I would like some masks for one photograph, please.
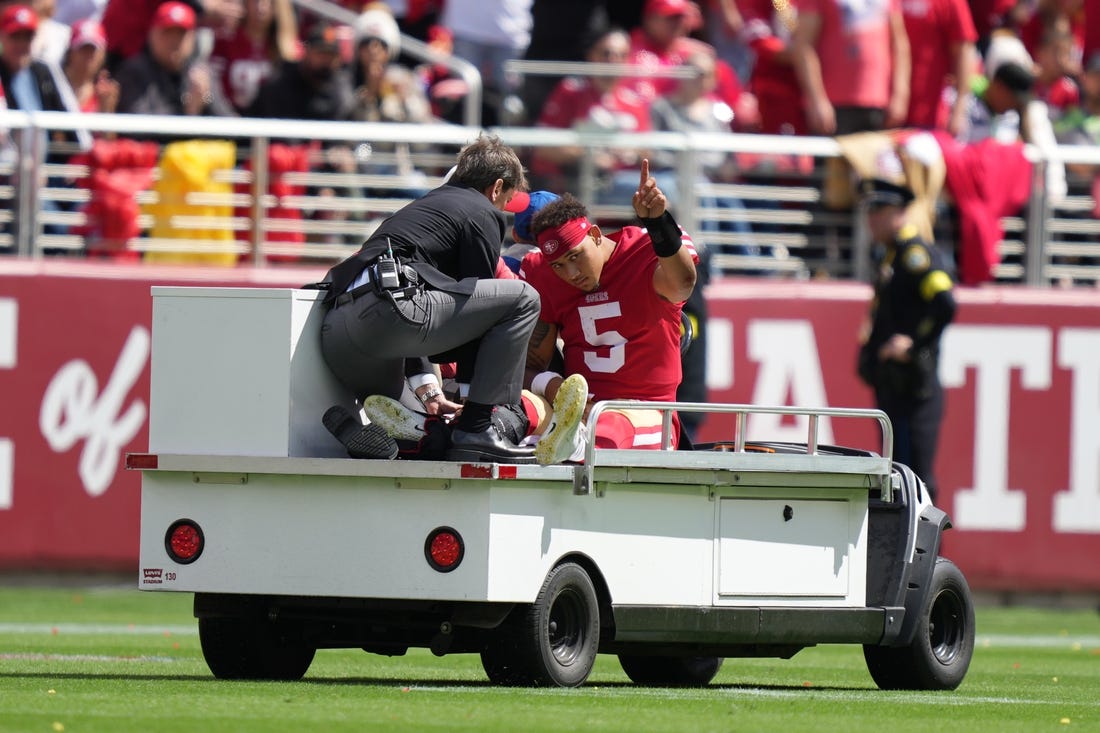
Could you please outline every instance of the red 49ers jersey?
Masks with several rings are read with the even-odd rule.
[[[264,81],[272,73],[273,65],[266,43],[254,43],[241,28],[234,35],[220,34],[216,36],[209,60],[209,64],[213,73],[220,81],[225,96],[235,107],[238,111],[243,111],[252,103]]]
[[[520,272],[539,292],[542,304],[540,320],[557,325],[563,343],[566,374],[580,373],[584,376],[595,399],[638,399],[654,401],[673,401],[682,376],[679,347],[681,303],[671,303],[657,294],[653,287],[653,277],[658,260],[645,229],[629,226],[605,237],[617,243],[601,274],[599,288],[591,293],[584,292],[562,280],[552,270],[540,251],[532,252],[524,258]],[[683,245],[689,248],[696,263],[699,259],[689,236],[683,234]]]

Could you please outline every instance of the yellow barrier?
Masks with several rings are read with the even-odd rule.
[[[159,178],[151,188],[157,195],[157,202],[143,206],[143,212],[154,219],[149,232],[151,238],[189,240],[197,246],[183,246],[178,251],[171,249],[146,251],[144,258],[147,262],[174,264],[198,264],[234,266],[238,261],[233,232],[225,223],[234,215],[231,199],[233,192],[231,183],[215,181],[212,176],[215,171],[233,169],[236,164],[236,147],[233,142],[212,140],[187,140],[170,143],[164,149],[159,166]],[[224,203],[188,203],[188,197],[196,193],[224,195]],[[213,219],[209,227],[181,226],[180,220],[184,217],[192,222],[201,217]]]

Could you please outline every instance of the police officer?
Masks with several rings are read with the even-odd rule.
[[[491,419],[494,406],[519,404],[528,341],[541,309],[538,293],[523,280],[493,279],[508,224],[504,211],[527,205],[524,169],[515,152],[494,136],[483,135],[460,151],[456,167],[447,182],[388,217],[355,255],[333,267],[326,278],[331,283],[326,302],[331,308],[323,320],[321,340],[323,358],[336,376],[359,399],[375,393],[399,399],[406,374],[407,357],[437,356],[479,339],[467,401],[453,426],[449,459],[533,463],[533,449],[519,447],[502,435]],[[356,444],[356,433],[326,421],[326,426],[351,450]]]
[[[860,182],[871,238],[884,248],[870,309],[869,330],[865,328],[858,363],[858,375],[874,389],[877,405],[890,417],[894,432],[894,459],[911,467],[925,482],[933,499],[936,488],[933,467],[944,406],[943,390],[937,375],[941,332],[954,317],[956,306],[946,259],[938,249],[922,240],[915,226],[906,223],[905,210],[914,197],[910,189],[885,179],[873,178]]]

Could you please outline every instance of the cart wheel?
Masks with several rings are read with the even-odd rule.
[[[495,637],[481,654],[483,666],[490,680],[495,684],[573,687],[583,684],[592,670],[599,645],[599,613],[594,585],[584,569],[573,563],[563,563],[549,573],[534,603],[528,606],[517,607],[498,629]]]
[[[221,679],[298,680],[306,673],[315,655],[315,649],[307,646],[290,644],[281,639],[267,622],[256,619],[214,617],[199,619],[199,637],[204,658],[215,677]]]
[[[627,675],[636,685],[670,687],[700,687],[708,685],[718,673],[724,661],[721,657],[680,657],[629,655],[619,655],[620,664]]]
[[[975,631],[974,607],[969,587],[963,575],[949,559],[938,557],[933,571],[932,579],[911,644],[905,647],[864,646],[864,655],[870,674],[881,689],[949,690],[957,688],[964,678],[973,655]]]

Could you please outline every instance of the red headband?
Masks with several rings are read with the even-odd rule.
[[[537,235],[537,244],[547,260],[553,260],[563,255],[569,250],[581,243],[587,236],[591,226],[586,217],[582,216],[565,222],[557,227],[545,229]]]

